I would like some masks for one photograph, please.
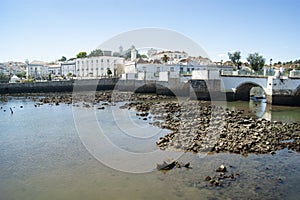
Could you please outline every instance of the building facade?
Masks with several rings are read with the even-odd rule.
[[[31,62],[31,63],[27,65],[26,72],[27,77],[32,78],[41,78],[45,77],[49,74],[48,67],[47,68],[46,63],[39,61],[35,61]]]
[[[76,60],[76,76],[79,78],[99,78],[109,76],[116,76],[121,75],[117,73],[119,68],[124,65],[124,58],[109,56],[96,56],[98,57],[94,57],[78,58]]]
[[[125,72],[122,76],[122,79],[128,79],[149,80],[159,80],[159,76],[161,72],[169,72],[173,74],[178,74],[178,78],[180,76],[191,76],[193,71],[205,69],[207,66],[200,65],[180,64],[166,64],[156,63],[158,64],[152,63],[134,62],[130,61],[132,62],[127,62],[125,65]]]
[[[73,76],[76,75],[76,62],[74,61],[68,61],[66,62],[62,62],[61,65],[61,75],[65,77],[69,76],[69,75]]]
[[[51,64],[46,66],[48,66],[48,74],[52,75],[50,76],[52,77],[57,76],[61,76],[61,68],[60,64]]]
[[[185,58],[189,57],[188,56],[188,54],[186,52],[182,51],[161,51],[159,52],[150,54],[150,55],[149,59],[154,60],[162,60],[162,57],[167,56],[168,60],[171,61],[175,61]]]

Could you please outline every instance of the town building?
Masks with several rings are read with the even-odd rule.
[[[10,78],[9,84],[10,83],[15,83],[20,82],[20,78],[18,76],[14,75]]]
[[[94,57],[78,58],[76,60],[76,76],[79,78],[99,78],[109,76],[118,76],[122,74],[119,74],[124,66],[124,58],[119,57],[107,56],[96,56],[98,57]]]
[[[139,58],[132,61],[129,61],[125,63],[124,69],[125,73],[122,75],[122,79],[127,79],[148,80],[159,80],[159,77],[162,72],[172,73],[175,79],[175,73],[178,79],[181,76],[190,76],[192,75],[192,71],[197,70],[199,70],[207,68],[207,65],[200,65],[196,62],[191,62],[187,59],[182,59],[178,61],[181,61],[176,63],[174,62],[170,64],[157,61],[156,62],[152,61],[150,62]]]
[[[155,54],[157,53],[157,50],[152,48],[150,48],[147,52],[148,58],[150,58]]]
[[[10,61],[8,62],[2,63],[2,66],[5,68],[9,75],[16,74],[20,74],[26,71],[26,64],[21,62]]]
[[[61,68],[61,75],[65,77],[67,77],[71,75],[72,76],[76,75],[76,62],[74,61],[65,61],[67,62],[63,62],[60,64]]]
[[[61,76],[61,65],[58,63],[49,63],[51,64],[47,64],[48,70],[48,74],[52,75],[51,76],[51,77],[60,76]]]
[[[3,63],[0,63],[0,74],[10,75],[10,72],[9,71]]]
[[[178,59],[179,60],[183,58],[187,58],[188,56],[188,54],[186,52],[182,51],[164,51],[156,52],[155,54],[155,50],[152,49],[149,53],[148,56],[149,54],[149,59],[152,60],[162,60],[163,57],[167,57],[169,63],[175,61],[175,63]]]
[[[39,61],[32,61],[31,63],[27,65],[26,72],[26,76],[30,78],[46,78],[49,73],[48,68],[48,67],[45,62]]]

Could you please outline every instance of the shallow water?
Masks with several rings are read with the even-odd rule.
[[[118,106],[106,106],[106,110],[98,110],[96,106],[88,108],[62,104],[58,106],[44,104],[35,108],[33,101],[23,98],[12,98],[7,102],[1,102],[0,119],[0,199],[162,199],[298,199],[300,192],[300,154],[292,151],[283,150],[274,155],[256,155],[250,154],[247,158],[240,155],[223,153],[210,155],[186,153],[172,153],[160,151],[155,145],[155,141],[162,135],[168,132],[149,125],[149,120],[145,121],[136,116],[133,111],[119,110]],[[248,110],[262,117],[277,121],[281,120],[289,122],[293,121],[300,122],[299,107],[271,107],[261,104],[259,109],[248,103],[242,102],[231,102],[226,105],[230,108],[240,108]],[[204,177],[216,175],[215,169],[222,164],[226,165],[230,172],[239,173],[235,181],[225,181],[222,187],[213,187],[204,181]],[[192,169],[175,169],[165,173],[155,170],[157,160],[178,157],[180,161],[191,162]],[[96,132],[103,136],[94,140],[84,140],[92,136]],[[152,153],[158,153],[161,157],[151,157]],[[9,106],[13,109],[14,113],[10,113]],[[129,173],[130,170],[141,173]],[[104,143],[105,139],[112,143]],[[118,148],[112,149],[111,144]],[[97,151],[98,146],[101,152]],[[266,112],[262,111],[264,107]]]

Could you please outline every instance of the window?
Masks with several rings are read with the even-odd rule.
[[[103,63],[103,59],[101,59],[101,63]]]
[[[160,67],[157,67],[157,72],[160,72]]]
[[[170,70],[172,72],[174,72],[174,67],[171,67]]]
[[[98,60],[96,60],[96,63],[98,63]]]

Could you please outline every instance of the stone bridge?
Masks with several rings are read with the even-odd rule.
[[[212,100],[222,100],[226,95],[226,100],[230,101],[239,100],[244,100],[248,101],[250,98],[250,90],[254,87],[258,87],[262,88],[266,97],[268,103],[276,105],[285,105],[300,106],[300,78],[285,77],[279,76],[251,76],[229,75],[219,75],[218,77],[214,75],[214,78],[206,77],[202,79],[191,79],[191,88],[194,89],[190,91],[192,97],[194,92],[194,98],[207,100],[208,98]],[[207,90],[203,90],[203,86],[204,84]],[[215,87],[219,84],[219,87]],[[200,86],[202,81],[202,86]]]

